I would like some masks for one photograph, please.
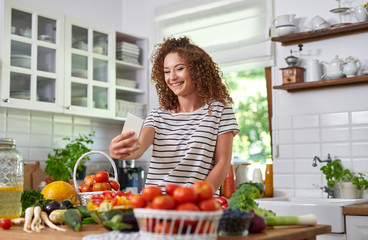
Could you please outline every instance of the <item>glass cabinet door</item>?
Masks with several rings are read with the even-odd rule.
[[[114,30],[85,23],[72,18],[67,18],[66,25],[66,53],[67,59],[70,59],[66,71],[66,79],[68,83],[65,90],[66,102],[70,113],[76,113],[84,115],[105,116],[111,117],[113,114],[111,103],[115,93],[113,88],[115,75],[114,66],[114,55],[112,50],[114,46]]]
[[[5,17],[4,25],[9,24],[3,29],[10,29],[3,34],[9,41],[5,41],[5,49],[2,58],[4,62],[4,66],[10,66],[3,68],[3,79],[9,79],[9,83],[2,83],[1,90],[4,106],[11,106],[23,108],[59,112],[63,111],[63,102],[62,98],[63,88],[62,78],[63,60],[63,43],[60,39],[64,30],[64,15],[50,12],[43,12],[31,6],[23,5],[19,6],[11,1],[5,1],[4,13]],[[59,105],[56,108],[55,104]]]

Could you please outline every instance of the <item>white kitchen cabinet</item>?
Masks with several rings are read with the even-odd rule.
[[[365,240],[368,239],[368,216],[362,216],[346,215],[346,225],[347,239],[361,240]]]
[[[0,86],[0,106],[61,113],[94,117],[123,120],[128,112],[145,117],[148,98],[148,67],[147,59],[148,39],[118,32],[111,28],[95,24],[62,14],[47,10],[43,10],[14,0],[4,0],[2,27],[3,31],[1,42],[1,58],[2,66]]]
[[[63,112],[63,83],[64,77],[63,73],[64,45],[63,33],[64,29],[64,15],[50,11],[43,11],[28,5],[13,0],[11,1],[4,1],[3,12],[3,27],[1,43],[1,60],[2,64],[1,79],[1,99],[0,106],[9,107],[13,107],[36,110],[43,109],[41,110],[56,112]]]
[[[115,58],[115,30],[102,26],[98,26],[76,19],[67,16],[65,27],[65,99],[66,113],[107,118],[114,118],[115,86],[115,74],[114,70]]]

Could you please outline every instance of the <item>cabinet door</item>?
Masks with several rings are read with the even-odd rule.
[[[347,239],[361,240],[365,240],[368,239],[368,216],[353,216],[347,215],[346,218],[346,223]]]
[[[3,51],[2,56],[3,68],[1,86],[1,106],[12,107],[57,112],[63,112],[63,57],[64,45],[61,33],[64,31],[64,16],[59,14],[48,11],[43,11],[16,1],[5,1],[4,12]]]
[[[115,33],[113,29],[89,24],[79,20],[68,17],[66,18],[65,49],[65,82],[65,104],[67,107],[67,113],[91,116],[111,118],[113,114],[115,94],[114,90],[115,78],[115,68],[114,64],[115,46]]]

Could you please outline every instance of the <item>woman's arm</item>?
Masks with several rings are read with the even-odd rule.
[[[147,126],[142,129],[138,140],[134,137],[134,131],[131,131],[120,134],[114,138],[112,140],[110,144],[109,151],[111,157],[116,159],[125,160],[132,160],[137,159],[143,155],[144,153],[153,142],[155,131],[156,130],[152,127]],[[134,143],[138,143],[135,146]]]
[[[215,191],[219,188],[227,176],[229,169],[231,161],[232,156],[233,136],[234,138],[233,132],[227,132],[218,136],[214,155],[215,163],[214,167],[209,174],[205,180],[207,182],[212,185]]]

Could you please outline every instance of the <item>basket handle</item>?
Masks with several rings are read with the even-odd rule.
[[[91,154],[101,154],[105,156],[110,162],[113,168],[114,172],[115,181],[118,182],[118,177],[117,170],[116,166],[114,162],[110,156],[104,152],[100,151],[91,151],[82,155],[77,161],[74,167],[73,176],[74,187],[77,194],[80,193],[77,182],[76,175],[77,169],[79,164],[82,159]]]

